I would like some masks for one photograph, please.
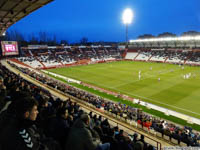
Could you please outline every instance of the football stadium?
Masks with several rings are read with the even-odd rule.
[[[9,28],[19,21],[51,4],[55,0],[2,0],[0,3],[0,40],[1,44],[0,53],[0,150],[8,150],[12,149],[21,150],[114,150],[159,150],[171,148],[185,149],[190,148],[200,149],[200,72],[200,32],[194,31],[183,32],[180,36],[166,32],[157,36],[145,34],[133,40],[129,40],[128,36],[129,26],[132,22],[133,15],[131,9],[125,9],[123,16],[123,20],[126,30],[126,42],[87,42],[87,38],[83,38],[81,43],[70,44],[63,42],[58,43],[48,39],[44,33],[40,34],[47,39],[39,42],[36,38],[32,37],[32,41],[25,40],[18,32],[9,32]]]

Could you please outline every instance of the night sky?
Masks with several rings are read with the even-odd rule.
[[[55,0],[55,1],[37,10],[10,27],[9,30],[16,30],[21,32],[26,35],[43,31],[56,35],[58,39],[65,39],[71,42],[78,42],[83,37],[87,37],[90,42],[101,41],[109,41],[120,42],[125,41],[125,26],[122,21],[122,13],[125,8],[131,8],[134,13],[133,23],[129,25],[129,39],[136,39],[139,35],[146,34],[150,34],[157,35],[164,32],[171,32],[179,35],[184,32],[191,30],[200,31],[200,0]]]

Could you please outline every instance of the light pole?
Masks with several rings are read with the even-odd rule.
[[[125,23],[126,29],[126,48],[128,45],[128,25],[132,23],[133,15],[133,13],[131,9],[129,8],[128,8],[124,10],[122,18],[123,20],[124,25]]]

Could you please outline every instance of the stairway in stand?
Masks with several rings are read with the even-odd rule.
[[[138,53],[133,60],[136,60],[137,56],[138,57],[140,53]]]
[[[35,58],[35,59],[41,63],[44,68],[46,68],[46,67],[37,57],[36,55]]]
[[[166,57],[164,61],[164,64],[166,62],[169,57]]]
[[[17,59],[11,58],[13,59],[8,59],[11,61],[24,66],[31,68],[32,67],[22,62]]]

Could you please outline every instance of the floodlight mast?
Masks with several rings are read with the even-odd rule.
[[[131,24],[133,16],[133,13],[131,9],[129,8],[128,8],[124,10],[122,20],[123,18],[123,23],[125,24],[126,28],[126,46],[128,46],[128,25]]]
[[[125,24],[126,28],[126,44],[128,47],[128,24]]]

